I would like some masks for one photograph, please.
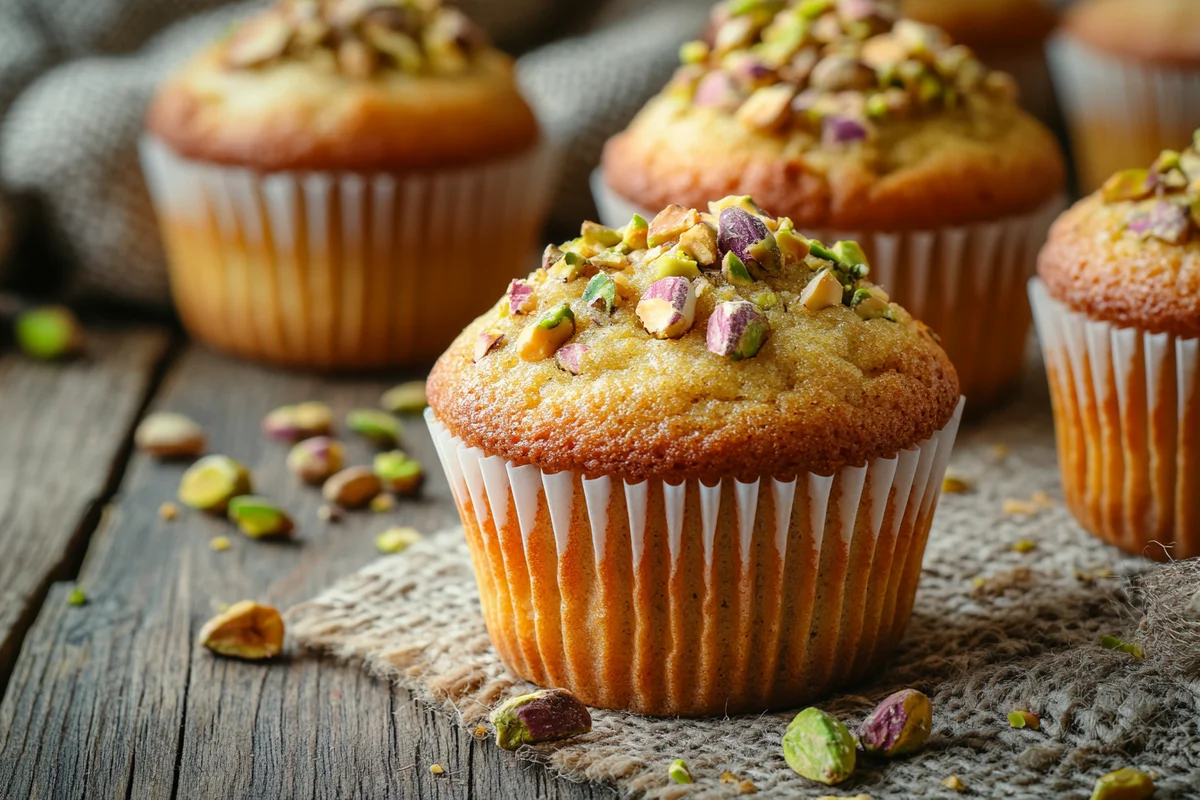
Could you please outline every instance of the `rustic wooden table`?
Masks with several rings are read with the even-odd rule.
[[[165,329],[143,328],[90,332],[88,356],[67,365],[37,364],[12,354],[0,355],[0,754],[0,798],[156,797],[589,798],[613,796],[609,788],[565,783],[460,729],[401,691],[326,658],[295,654],[265,665],[216,658],[194,642],[200,627],[221,603],[253,598],[283,608],[302,600],[376,557],[373,536],[387,524],[409,524],[430,532],[456,517],[423,422],[407,420],[406,448],[431,468],[425,493],[387,515],[355,514],[334,525],[318,521],[319,492],[298,486],[282,466],[286,448],[263,440],[259,421],[273,407],[306,399],[325,399],[338,412],[375,405],[385,382],[337,380],[259,369],[176,340]],[[280,500],[298,519],[299,537],[291,545],[250,542],[220,520],[188,512],[172,523],[159,519],[159,505],[173,498],[183,465],[160,465],[131,449],[133,427],[146,410],[169,409],[187,413],[207,428],[211,451],[227,453],[251,465],[258,490]],[[210,550],[210,538],[228,533],[234,546],[224,553]],[[87,592],[87,606],[70,606],[66,599],[76,583]],[[352,457],[362,462],[368,453],[349,441]],[[428,768],[437,761],[447,772],[437,777]]]

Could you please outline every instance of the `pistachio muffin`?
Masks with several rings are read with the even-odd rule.
[[[1078,521],[1090,532],[1126,550],[1160,560],[1200,556],[1200,453],[1197,449],[1200,409],[1196,378],[1200,354],[1200,132],[1185,151],[1164,151],[1149,168],[1117,172],[1098,192],[1080,201],[1057,221],[1042,252],[1031,291],[1052,394],[1065,499]]]
[[[986,69],[966,46],[954,45],[940,29],[894,16],[889,5],[868,0],[753,0],[717,5],[708,38],[683,46],[683,64],[670,84],[642,110],[628,128],[607,143],[596,193],[614,221],[631,209],[655,208],[671,201],[693,206],[732,192],[752,194],[766,206],[792,218],[798,229],[819,238],[851,238],[861,241],[882,283],[942,338],[974,409],[991,403],[1019,374],[1029,314],[1023,287],[1034,270],[1034,254],[1059,203],[1065,169],[1051,133],[1018,107],[1012,77]]]
[[[189,332],[206,342],[248,357],[295,366],[362,368],[432,361],[468,320],[484,309],[513,276],[523,273],[545,211],[544,153],[533,113],[518,91],[511,59],[489,46],[485,35],[467,17],[435,0],[280,0],[201,53],[161,87],[148,113],[142,160],[163,230],[176,305]],[[485,245],[495,256],[483,262],[475,256]]]
[[[1051,63],[1067,119],[1081,187],[1086,193],[1097,189],[1114,171],[1149,164],[1161,150],[1187,140],[1200,124],[1200,5],[1192,0],[1081,0],[1066,13],[1062,32],[1050,47]]]
[[[1047,0],[902,0],[901,11],[906,17],[941,28],[955,41],[971,48],[983,62],[1014,77],[1019,87],[1021,105],[1046,124],[1056,123],[1056,104],[1045,51],[1045,44],[1059,23],[1059,15]]]
[[[510,669],[536,684],[568,688],[591,705],[659,715],[707,715],[790,707],[858,679],[878,666],[897,642],[911,611],[924,547],[960,415],[957,374],[932,334],[867,279],[867,259],[853,241],[827,246],[798,234],[791,220],[767,215],[747,197],[728,197],[701,211],[672,204],[649,221],[637,215],[621,229],[585,222],[577,239],[547,248],[541,270],[511,284],[507,295],[463,332],[438,361],[428,381],[428,418],[465,527],[491,640]]]

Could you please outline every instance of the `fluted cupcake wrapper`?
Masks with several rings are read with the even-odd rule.
[[[1163,149],[1180,150],[1192,142],[1193,131],[1200,127],[1200,68],[1140,61],[1113,56],[1094,49],[1066,34],[1060,34],[1049,45],[1050,63],[1070,132],[1082,190],[1085,194],[1099,188],[1109,176],[1120,169],[1149,166]]]
[[[1125,550],[1160,560],[1200,556],[1200,398],[1196,380],[1200,357],[1200,341],[1115,325],[1086,317],[1052,298],[1042,282],[1035,278],[1029,285],[1053,403],[1057,443],[1065,499],[1075,517],[1087,531]]]
[[[291,365],[330,368],[365,368],[432,362],[470,320],[490,306],[512,278],[529,271],[547,206],[554,154],[544,146],[508,159],[460,169],[418,173],[259,172],[183,159],[157,138],[146,136],[141,143],[142,163],[165,241],[173,295],[184,324],[193,335],[217,347],[255,359]]]
[[[655,480],[630,483],[616,477],[544,472],[471,447],[452,435],[428,409],[425,416],[466,530],[489,634],[501,657],[514,672],[539,685],[568,688],[590,705],[658,715],[708,715],[790,707],[856,680],[880,665],[899,639],[911,612],[927,537],[961,415],[962,403],[949,423],[934,436],[901,453],[827,476],[811,474],[746,482],[726,478],[712,487],[694,480],[675,485]]]
[[[1019,378],[1031,319],[1025,288],[1036,269],[1036,257],[1054,219],[1065,207],[1065,198],[1057,197],[1033,213],[974,225],[892,233],[874,231],[804,230],[805,235],[830,243],[840,240],[857,240],[870,258],[870,278],[912,314],[936,332],[959,375],[961,389],[975,412],[991,404]],[[646,216],[646,211],[611,191],[597,170],[592,177],[592,187],[603,223],[612,226],[626,225],[634,212]]]

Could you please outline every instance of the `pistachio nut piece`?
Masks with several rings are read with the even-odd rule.
[[[841,305],[844,297],[844,286],[831,269],[823,269],[812,278],[802,291],[800,297],[801,304],[810,311],[817,311]]]
[[[490,352],[501,344],[505,337],[502,332],[494,330],[490,330],[479,333],[476,338],[473,354],[473,360],[476,364]]]
[[[178,492],[179,500],[189,507],[212,512],[223,512],[231,498],[251,492],[251,475],[244,465],[224,455],[211,455],[200,459],[190,466],[182,476]]]
[[[891,757],[908,755],[921,749],[929,739],[932,725],[932,707],[928,696],[916,690],[904,689],[891,695],[881,702],[868,716],[859,730],[859,740],[866,752]]]
[[[30,309],[19,314],[16,319],[14,334],[19,348],[29,357],[47,361],[64,359],[76,355],[83,349],[84,339],[82,327],[72,312],[63,306],[51,306]]]
[[[856,742],[844,724],[832,716],[816,708],[807,708],[798,714],[789,725],[782,739],[782,743],[785,759],[791,769],[805,778],[827,785],[834,785],[847,779],[854,770],[856,762]]]
[[[161,459],[197,457],[205,451],[206,439],[204,431],[198,424],[183,414],[171,412],[156,412],[147,416],[138,426],[135,432],[135,444],[139,450]]]
[[[698,212],[694,209],[672,204],[660,211],[650,223],[647,238],[647,245],[651,248],[666,244],[676,239],[700,221]]]
[[[375,409],[355,409],[347,413],[346,424],[349,429],[374,444],[381,447],[393,447],[401,440],[402,428],[400,422],[392,413]]]
[[[1106,774],[1097,779],[1090,800],[1144,800],[1153,796],[1155,792],[1155,786],[1150,776],[1138,770],[1126,767]]]
[[[328,477],[341,469],[343,464],[344,452],[341,443],[329,437],[320,436],[304,440],[294,445],[288,455],[286,463],[290,471],[306,483],[315,484],[324,482]]]
[[[514,750],[523,745],[568,738],[589,732],[592,728],[591,716],[586,706],[570,692],[562,689],[545,689],[510,698],[491,712],[490,720],[495,728],[498,746],[506,750]]]
[[[680,248],[674,248],[664,253],[650,263],[650,269],[655,280],[672,277],[691,278],[696,278],[700,276],[700,272],[697,262]]]
[[[316,401],[309,401],[298,404],[280,407],[270,412],[263,420],[263,431],[267,436],[287,441],[297,441],[317,436],[329,434],[332,429],[333,419],[332,410],[324,403]]]
[[[721,255],[733,251],[753,274],[757,271],[767,274],[776,274],[781,267],[781,255],[775,238],[762,219],[736,206],[722,209],[718,218],[718,242]]]
[[[642,250],[648,248],[648,238],[649,224],[641,215],[634,213],[631,222],[626,225],[623,231],[623,243],[632,251]]]
[[[392,527],[375,536],[375,546],[381,553],[394,554],[401,552],[421,539],[421,534],[413,527]]]
[[[249,601],[243,601],[233,605],[204,624],[199,633],[199,641],[201,645],[220,655],[247,660],[260,660],[272,658],[282,651],[284,636],[284,622],[277,609]]]
[[[507,294],[509,313],[513,315],[525,314],[533,310],[536,304],[533,285],[528,281],[521,279],[515,279],[510,282]]]
[[[611,313],[617,302],[617,294],[616,285],[612,277],[604,273],[598,273],[590,279],[584,290],[582,300],[587,306],[606,312]]]
[[[386,490],[401,496],[411,495],[417,492],[423,482],[425,476],[422,465],[417,461],[410,458],[403,452],[397,450],[376,455],[373,462],[373,470]]]
[[[386,391],[382,396],[380,402],[381,408],[393,414],[418,414],[427,406],[426,389],[426,381],[416,380],[400,384]]]
[[[228,516],[246,536],[254,539],[263,538],[286,537],[294,531],[294,523],[288,514],[263,497],[252,495],[241,495],[231,499],[228,504]]]
[[[561,303],[545,312],[523,329],[517,340],[518,355],[525,361],[538,361],[549,357],[575,333],[575,316],[568,303]]]
[[[591,349],[588,345],[576,343],[561,347],[555,354],[556,363],[563,370],[573,375],[579,375],[582,370],[584,356]]]
[[[323,486],[322,493],[327,501],[341,507],[354,509],[364,507],[377,495],[382,491],[382,483],[370,468],[358,466],[344,469],[330,477]]]
[[[710,352],[736,361],[755,356],[769,336],[770,326],[765,316],[755,303],[740,300],[719,303],[708,320],[706,343]]]
[[[709,223],[702,221],[681,235],[678,248],[698,264],[705,267],[715,265],[719,258],[719,252],[716,228]]]
[[[692,282],[682,277],[668,277],[656,281],[649,286],[636,307],[636,312],[645,329],[651,336],[661,339],[678,338],[684,335],[692,326],[695,317],[696,297],[695,288]]]

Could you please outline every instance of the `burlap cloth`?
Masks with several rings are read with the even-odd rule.
[[[899,687],[917,687],[932,697],[935,729],[925,751],[890,764],[863,758],[853,778],[832,791],[794,775],[784,764],[779,741],[792,713],[708,720],[651,719],[624,713],[594,711],[594,732],[567,743],[524,749],[521,755],[541,761],[566,779],[606,782],[628,797],[732,797],[737,788],[717,779],[725,769],[754,782],[761,796],[798,797],[868,793],[873,799],[957,795],[939,782],[956,773],[976,797],[1087,798],[1096,777],[1120,766],[1135,766],[1158,774],[1156,798],[1200,796],[1200,614],[1192,606],[1200,589],[1200,560],[1161,566],[1122,553],[1084,534],[1062,505],[1044,377],[1031,370],[1025,394],[1012,407],[961,433],[950,470],[971,480],[973,492],[943,497],[934,523],[913,618],[889,668],[870,682],[820,704],[855,728],[876,702]],[[325,650],[410,689],[464,726],[476,726],[495,703],[531,687],[508,673],[488,641],[462,530],[438,533],[399,555],[381,558],[316,598],[289,611],[289,629],[300,646]],[[1106,632],[1141,644],[1144,661],[1097,645]],[[696,782],[690,788],[669,784],[666,767],[675,757],[687,759]],[[1050,495],[1034,515],[1004,514],[1005,499],[1031,501],[1039,490]],[[1011,729],[1005,715],[1018,708],[1041,715],[1041,731]],[[1022,538],[1037,544],[1025,554],[1011,549]]]

